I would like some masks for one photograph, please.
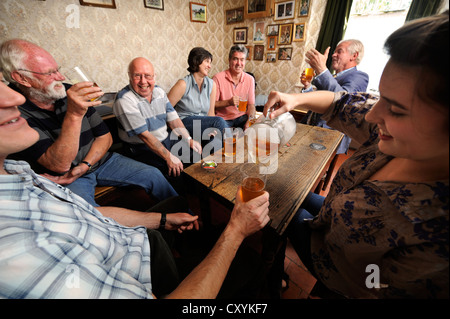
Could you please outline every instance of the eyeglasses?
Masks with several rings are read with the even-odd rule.
[[[132,73],[134,74],[131,74],[133,78],[133,79],[138,80],[140,80],[142,76],[143,77],[147,80],[152,80],[154,79],[154,75],[146,74]]]
[[[22,71],[29,72],[35,74],[37,74],[45,76],[50,76],[54,74],[56,74],[60,72],[61,67],[59,67],[55,70],[51,71],[45,73],[39,72],[23,69],[18,69],[18,71]]]

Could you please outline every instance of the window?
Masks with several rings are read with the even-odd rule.
[[[357,39],[363,42],[365,51],[364,57],[357,68],[369,74],[369,83],[367,92],[378,93],[378,87],[380,78],[383,70],[388,60],[388,56],[383,51],[384,42],[390,34],[403,25],[412,0],[354,0],[346,32],[343,39]]]

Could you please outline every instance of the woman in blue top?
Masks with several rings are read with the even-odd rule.
[[[201,47],[195,47],[190,52],[188,58],[188,70],[190,74],[177,81],[168,94],[168,97],[191,136],[198,141],[202,140],[202,146],[211,141],[213,141],[208,149],[212,151],[222,148],[222,140],[213,138],[216,134],[228,126],[224,119],[215,115],[215,106],[216,86],[213,80],[207,76],[211,68],[211,63],[213,58],[211,53]]]

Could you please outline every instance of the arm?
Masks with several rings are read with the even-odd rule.
[[[217,87],[216,83],[213,80],[213,87],[210,96],[210,108],[207,115],[210,116],[215,116],[215,103],[216,99]]]
[[[236,203],[231,215],[230,220],[224,231],[211,251],[207,256],[183,281],[167,298],[178,298],[176,299],[189,298],[195,299],[202,298],[215,298],[221,287],[233,259],[244,238],[259,230],[267,224],[269,220],[268,214],[269,196],[267,192],[251,201],[245,203],[241,201],[240,190],[236,196]]]
[[[190,135],[188,131],[185,127],[181,119],[178,118],[174,120],[169,122],[168,123],[169,127],[179,136],[180,136],[187,141],[188,141],[190,147],[196,152],[201,154],[202,150],[201,144],[191,138],[190,139]]]
[[[180,79],[181,80],[178,80],[176,84],[172,87],[167,96],[171,104],[171,105],[175,106],[180,100],[183,96],[185,92],[186,88],[186,83],[184,80]]]

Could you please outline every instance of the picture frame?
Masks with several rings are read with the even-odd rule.
[[[226,24],[232,24],[242,22],[244,21],[244,7],[240,7],[234,9],[226,10],[225,16],[226,18]]]
[[[85,6],[97,7],[108,8],[116,9],[116,7],[115,0],[80,0],[80,5]]]
[[[253,46],[245,46],[248,51],[247,55],[246,60],[252,60],[253,52]]]
[[[279,25],[277,24],[272,24],[267,26],[267,36],[278,36],[279,32]]]
[[[263,61],[264,59],[264,45],[255,45],[254,48],[254,55],[253,60],[258,61]]]
[[[244,18],[247,19],[257,18],[264,17],[269,17],[272,13],[273,1],[275,0],[244,0]]]
[[[248,31],[248,27],[240,27],[238,28],[234,28],[233,33],[233,43],[238,44],[246,44],[247,42]]]
[[[292,43],[292,37],[293,23],[289,23],[287,24],[281,24],[280,26],[278,38],[278,45],[287,45]]]
[[[164,0],[144,0],[144,6],[147,8],[156,9],[164,11]]]
[[[305,22],[301,23],[298,23],[294,24],[293,37],[293,41],[295,42],[299,42],[304,41],[305,38],[306,24]]]
[[[191,22],[194,22],[207,23],[207,5],[205,4],[193,2],[189,2],[190,8],[190,18]]]
[[[293,47],[283,47],[283,48],[279,48],[278,53],[278,60],[291,60]]]
[[[276,51],[277,43],[277,36],[269,36],[267,39],[267,51]]]
[[[291,0],[293,1],[288,1],[276,3],[275,6],[275,11],[274,20],[293,19],[295,16],[295,0]]]
[[[306,17],[309,15],[310,5],[311,0],[299,0],[300,2],[298,10],[298,17]]]
[[[265,24],[262,20],[262,22],[256,22],[254,23],[253,32],[253,41],[254,43],[263,44],[265,41],[265,36],[264,32],[265,28]]]
[[[275,52],[268,52],[266,55],[266,62],[271,63],[273,63],[277,61],[277,53]]]

